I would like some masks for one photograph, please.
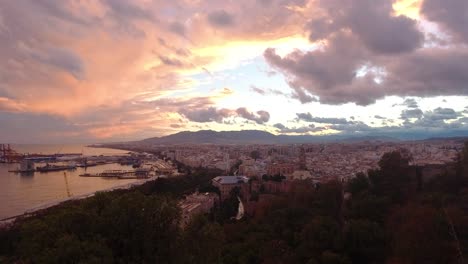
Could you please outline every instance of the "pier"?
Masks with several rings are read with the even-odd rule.
[[[129,179],[146,179],[150,177],[150,171],[145,169],[140,169],[138,170],[107,170],[100,173],[89,173],[81,174],[80,177],[95,177],[108,178]]]

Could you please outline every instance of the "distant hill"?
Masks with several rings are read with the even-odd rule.
[[[222,131],[202,130],[194,132],[186,131],[162,137],[157,137],[145,139],[139,142],[145,144],[159,144],[163,145],[184,144],[280,144],[303,143],[326,142],[346,142],[375,141],[398,141],[398,139],[382,136],[365,136],[359,137],[355,136],[333,135],[320,136],[304,135],[291,136],[289,135],[275,135],[268,132],[257,130],[227,131]]]
[[[266,144],[273,143],[278,141],[277,136],[264,131],[254,130],[232,131],[224,131],[220,132],[209,130],[202,130],[194,132],[185,131],[162,137],[149,138],[141,141],[142,143],[159,144],[240,144],[257,143]]]

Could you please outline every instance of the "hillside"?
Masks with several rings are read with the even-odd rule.
[[[389,137],[371,136],[365,136],[359,137],[355,136],[335,135],[318,136],[306,135],[299,135],[295,136],[289,135],[275,135],[268,132],[258,130],[224,131],[202,130],[194,132],[186,131],[162,137],[157,137],[145,139],[139,142],[145,144],[159,144],[163,145],[182,144],[280,144],[324,142],[331,142],[335,141],[344,142],[375,141],[396,141],[397,139]]]

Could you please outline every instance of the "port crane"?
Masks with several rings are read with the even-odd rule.
[[[69,198],[72,196],[70,190],[68,181],[67,174],[68,173],[64,172],[64,177],[66,189],[68,199]]]
[[[10,144],[1,144],[0,147],[0,162],[4,162],[8,163],[13,162],[17,162],[22,159],[22,155],[18,153],[13,149],[11,148]]]

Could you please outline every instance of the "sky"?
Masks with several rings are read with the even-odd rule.
[[[262,130],[277,134],[300,135],[385,135],[410,138],[441,136],[468,135],[468,0],[170,0],[17,0],[0,2],[0,143],[59,143],[128,141],[172,134],[180,131],[215,130]]]

